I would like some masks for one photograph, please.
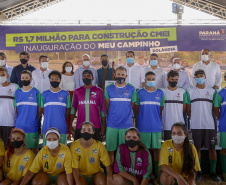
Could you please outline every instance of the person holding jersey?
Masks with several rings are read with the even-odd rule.
[[[71,149],[72,157],[73,158],[72,163],[73,175],[76,182],[76,185],[113,185],[112,173],[112,169],[111,162],[106,149],[104,145],[100,142],[95,139],[94,130],[94,126],[92,123],[88,122],[84,122],[81,126],[81,138],[73,142],[73,143],[70,148]],[[101,161],[106,168],[107,170],[107,179],[103,171],[103,170],[100,166]]]
[[[188,135],[186,130],[186,126],[185,124],[181,122],[176,122],[178,123],[173,124],[171,129],[171,133],[172,139],[168,140],[163,143],[161,148],[159,165],[160,167],[159,177],[161,185],[169,185],[173,184],[184,185],[195,185],[196,173],[196,172],[201,170],[200,168],[198,156],[197,152],[194,146],[194,145],[189,143]]]
[[[4,160],[5,151],[4,142],[1,137],[0,139],[0,183],[3,179],[3,173],[2,168]]]
[[[135,127],[131,127],[126,131],[125,136],[125,144],[121,144],[117,150],[116,159],[114,162],[114,172],[115,174],[113,176],[114,184],[121,185],[147,185],[152,184],[151,176],[152,174],[152,161],[151,156],[149,152],[141,141],[140,138],[140,133]]]
[[[1,185],[15,185],[20,184],[31,165],[34,159],[34,155],[33,152],[25,147],[25,134],[23,130],[17,128],[13,128],[11,132],[10,137],[10,142],[6,152],[5,153],[3,168],[4,175],[4,179],[1,183]]]
[[[40,151],[36,157],[29,170],[25,176],[21,184],[21,185],[25,185],[32,179],[32,183],[32,184],[47,185],[54,183],[62,185],[62,184],[67,185],[73,185],[74,183],[72,173],[71,162],[72,164],[71,158],[71,154],[70,149],[66,146],[60,143],[59,143],[61,136],[60,131],[56,128],[53,127],[48,129],[45,135],[46,139],[46,146],[43,147]],[[33,180],[32,178],[33,176],[34,176]]]

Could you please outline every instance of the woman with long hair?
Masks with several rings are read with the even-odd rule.
[[[188,135],[186,130],[186,126],[183,122],[179,122],[172,125],[171,129],[171,133],[172,139],[170,140],[165,141],[162,145],[160,155],[160,162],[159,160],[160,171],[159,175],[160,179],[160,183],[163,185],[177,184],[180,185],[195,185],[196,173],[196,171],[201,171],[199,163],[199,161],[196,149],[195,149],[194,145],[189,142]]]
[[[73,143],[70,148],[71,149],[72,157],[73,158],[72,163],[73,175],[77,185],[112,185],[113,181],[112,180],[112,169],[111,162],[109,156],[105,147],[101,142],[97,141],[94,137],[94,127],[92,123],[88,122],[84,122],[81,126],[81,138],[73,142]],[[106,168],[107,170],[107,179],[106,177],[103,170],[100,165],[101,161]]]
[[[137,128],[133,127],[131,127],[126,131],[125,136],[125,144],[121,144],[117,150],[116,159],[114,162],[114,170],[115,174],[113,175],[114,183],[114,184],[121,185],[131,185],[132,182],[133,184],[134,185],[145,185],[152,184],[151,176],[152,174],[152,159],[150,154],[143,143],[141,142],[140,137],[140,133]]]
[[[33,152],[25,147],[25,134],[23,130],[17,128],[13,128],[11,132],[10,137],[10,142],[6,152],[5,153],[4,163],[3,165],[4,179],[0,184],[3,185],[20,184],[31,165],[34,159],[34,155]]]

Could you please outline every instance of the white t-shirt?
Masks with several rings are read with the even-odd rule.
[[[166,73],[164,69],[158,66],[154,71],[151,67],[152,66],[149,66],[145,68],[145,74],[150,71],[153,71],[151,72],[155,73],[156,77],[156,83],[155,87],[158,88],[163,88],[164,86],[165,75]]]
[[[213,100],[215,90],[211,88],[206,86],[206,88],[202,89],[200,89],[195,86],[188,90],[188,104],[191,104],[191,129],[215,129],[215,126],[212,114]]]
[[[12,127],[15,126],[16,116],[16,109],[14,106],[15,91],[20,87],[16,84],[11,83],[9,86],[3,87],[0,83],[0,126],[8,126]]]
[[[75,84],[74,75],[70,76],[65,76],[67,75],[62,74],[62,77],[60,85],[61,88],[68,91],[74,91],[75,89]]]
[[[166,86],[166,88],[162,88],[165,98],[165,105],[163,111],[162,120],[163,130],[171,130],[172,125],[177,122],[183,122],[184,124],[183,109],[183,104],[186,104],[187,100],[187,93],[184,89],[179,87],[174,91],[169,90]]]

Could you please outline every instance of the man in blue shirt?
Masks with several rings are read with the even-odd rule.
[[[18,84],[21,88],[22,87],[21,80],[21,73],[23,70],[27,70],[31,72],[35,70],[36,68],[32,66],[29,64],[28,63],[28,62],[30,58],[30,54],[28,52],[24,51],[20,53],[20,56],[19,54],[21,64],[18,65],[13,68],[10,79],[10,82]]]
[[[0,67],[2,67],[6,68],[7,72],[8,76],[9,74],[8,81],[9,82],[10,82],[10,78],[13,68],[13,67],[7,65],[6,63],[7,61],[6,54],[2,52],[0,52]]]

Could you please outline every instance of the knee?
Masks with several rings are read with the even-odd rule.
[[[122,182],[122,177],[120,175],[116,174],[113,175],[113,180],[114,184],[120,185]]]
[[[42,185],[42,183],[39,179],[39,181],[35,179],[33,179],[31,184],[34,185]]]

